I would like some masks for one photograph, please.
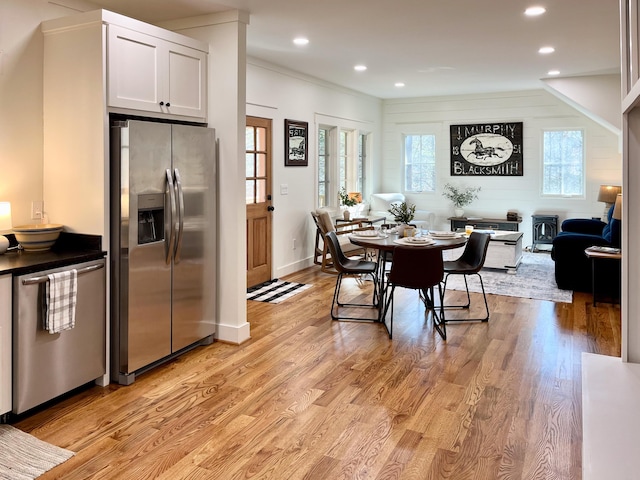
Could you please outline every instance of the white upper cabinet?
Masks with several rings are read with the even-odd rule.
[[[206,88],[207,54],[202,51],[116,25],[108,25],[108,47],[107,51],[108,91],[107,103],[109,107],[138,110],[157,113],[193,117],[204,119],[206,115]]]

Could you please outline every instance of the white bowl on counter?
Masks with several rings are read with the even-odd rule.
[[[25,251],[45,251],[50,249],[54,244],[63,229],[63,225],[59,224],[30,224],[28,225],[14,226],[13,231],[16,239]]]

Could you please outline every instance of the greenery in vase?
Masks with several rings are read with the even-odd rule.
[[[415,214],[416,206],[412,204],[408,204],[407,202],[392,204],[390,209],[388,210],[394,217],[395,222],[402,224],[407,224],[413,219]]]
[[[340,204],[349,207],[354,206],[358,204],[358,201],[354,198],[350,198],[344,187],[338,192],[338,196]]]
[[[447,183],[444,187],[443,195],[452,202],[455,208],[461,208],[471,204],[473,200],[478,198],[478,192],[481,191],[481,187],[472,187],[458,188],[455,186]]]

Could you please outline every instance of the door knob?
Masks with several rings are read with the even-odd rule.
[[[268,206],[267,209],[269,211],[274,211],[275,209],[276,208],[272,206]]]

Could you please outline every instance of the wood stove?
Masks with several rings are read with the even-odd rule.
[[[535,252],[537,244],[551,244],[558,232],[558,215],[534,215],[532,217],[532,229],[533,239],[532,252]]]

